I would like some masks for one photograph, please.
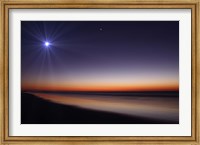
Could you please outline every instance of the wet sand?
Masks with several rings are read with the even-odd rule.
[[[167,119],[160,117],[152,117],[143,115],[139,116],[136,114],[130,112],[126,113],[128,107],[128,110],[133,109],[130,105],[127,106],[127,101],[131,103],[129,99],[122,102],[119,96],[117,100],[115,96],[114,103],[112,97],[109,102],[109,100],[107,97],[103,97],[103,98],[99,96],[93,97],[91,105],[86,105],[91,98],[88,100],[88,97],[81,97],[79,96],[73,97],[58,95],[55,98],[55,94],[51,94],[41,95],[37,94],[22,93],[22,97],[21,112],[22,113],[21,120],[21,124],[175,124],[179,123],[177,119],[177,103],[173,103],[174,101],[169,102],[167,102],[171,104],[171,111],[175,111],[175,120],[174,117]],[[115,109],[118,105],[120,109],[113,111],[113,106],[107,107],[102,108],[98,106],[98,101],[102,106],[101,102],[105,106],[109,106],[112,101]],[[140,102],[145,98],[135,100],[136,102]],[[126,105],[119,106],[118,101],[122,104],[126,103]],[[119,110],[124,110],[124,112],[119,112]],[[162,100],[157,100],[162,102],[164,100],[160,99]],[[83,103],[85,99],[87,103]],[[137,106],[135,107],[142,107],[141,105]],[[111,111],[107,109],[112,108]],[[67,99],[64,102],[63,99]],[[79,104],[85,105],[85,107]],[[167,111],[168,115],[170,111]],[[168,101],[171,99],[167,98]],[[71,99],[73,98],[76,100]],[[96,102],[96,104],[93,103]],[[170,105],[165,105],[168,106]],[[162,109],[161,112],[162,114]]]

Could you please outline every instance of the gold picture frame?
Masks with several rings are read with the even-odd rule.
[[[57,1],[45,0],[1,0],[1,33],[0,64],[1,68],[0,75],[0,97],[1,103],[0,107],[1,113],[0,111],[1,135],[1,144],[5,145],[12,144],[36,144],[40,145],[57,144],[76,144],[87,145],[91,144],[95,145],[106,144],[106,145],[117,144],[121,145],[124,144],[171,144],[175,145],[182,144],[195,145],[200,144],[200,137],[199,132],[200,128],[199,123],[200,121],[199,117],[200,109],[199,80],[199,71],[200,48],[199,41],[200,43],[199,31],[200,27],[199,23],[200,1],[198,0],[143,0],[139,1],[135,0],[127,0],[123,1],[117,0],[85,0],[83,1],[79,0],[75,1],[71,0],[55,0]],[[65,137],[48,137],[36,136],[32,137],[18,136],[9,136],[9,119],[8,110],[9,106],[8,85],[8,76],[9,74],[8,69],[9,61],[8,63],[9,37],[8,38],[9,31],[8,27],[9,25],[9,21],[8,17],[9,13],[9,9],[25,9],[44,8],[58,8],[56,9],[65,8],[122,8],[126,9],[130,8],[143,9],[185,9],[191,9],[192,13],[192,136],[147,136],[149,137],[141,136],[142,137],[131,136],[125,137],[127,136],[119,137],[115,136],[105,137],[104,136],[98,137],[92,137],[84,136],[80,137],[76,136],[72,137],[67,136]]]

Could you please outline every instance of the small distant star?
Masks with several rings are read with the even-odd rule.
[[[103,28],[98,29],[101,31],[103,31]]]

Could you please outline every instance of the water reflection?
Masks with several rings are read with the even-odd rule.
[[[48,101],[60,104],[68,105],[94,110],[111,112],[129,115],[131,116],[135,116],[146,117],[156,119],[161,119],[173,121],[178,121],[179,119],[179,102],[178,97],[155,96],[149,96],[145,95],[141,96],[136,96],[134,95],[130,96],[99,95],[94,95],[74,94],[70,94],[64,93],[66,94],[54,93],[32,93],[32,94]]]

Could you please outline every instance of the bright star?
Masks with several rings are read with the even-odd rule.
[[[45,46],[47,47],[51,44],[49,42],[45,42]]]

